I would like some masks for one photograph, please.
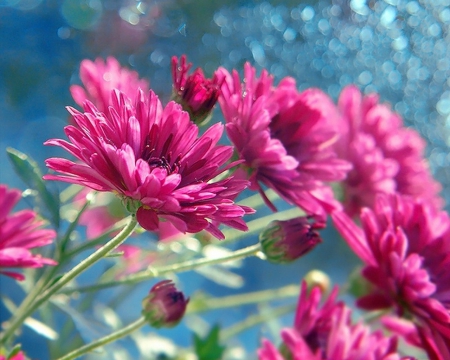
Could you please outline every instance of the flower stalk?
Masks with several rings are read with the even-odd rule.
[[[129,335],[143,326],[147,323],[146,319],[143,316],[138,319],[132,323],[127,326],[104,337],[83,346],[59,358],[58,360],[70,360],[75,359],[90,352],[103,346],[118,340]]]
[[[127,276],[121,279],[113,281],[101,283],[95,285],[73,288],[63,289],[60,293],[69,294],[79,292],[90,292],[125,284],[133,284],[154,278],[163,276],[170,273],[179,273],[193,270],[202,266],[221,264],[229,261],[243,259],[252,256],[257,256],[260,251],[260,245],[259,243],[236,251],[223,257],[215,258],[203,258],[191,260],[166,266],[151,268],[147,270],[138,272],[132,275]]]

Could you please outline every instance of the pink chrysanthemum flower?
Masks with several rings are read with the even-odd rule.
[[[319,287],[314,287],[308,294],[307,284],[303,282],[294,322],[294,328],[284,328],[281,333],[283,344],[280,351],[271,343],[267,339],[263,340],[263,347],[258,350],[259,360],[282,360],[286,359],[299,360],[357,360],[361,359],[372,360],[396,360],[402,358],[397,352],[397,337],[385,337],[381,331],[371,332],[370,328],[361,323],[352,324],[351,311],[343,302],[336,302],[337,287],[331,294],[324,304],[320,307],[321,297],[321,291]]]
[[[192,121],[198,124],[202,124],[208,121],[220,94],[220,90],[223,80],[223,76],[219,73],[214,73],[212,80],[205,77],[201,68],[197,68],[189,77],[188,73],[193,64],[186,62],[186,57],[184,54],[179,60],[176,56],[172,57],[173,96],[174,100],[182,105],[184,110],[190,114]]]
[[[97,58],[94,62],[90,60],[86,59],[81,62],[80,69],[80,78],[84,86],[74,85],[70,87],[71,94],[74,100],[79,106],[83,107],[85,101],[88,100],[94,104],[100,112],[107,113],[112,100],[111,96],[112,90],[116,89],[121,91],[128,97],[133,99],[140,89],[146,93],[149,89],[149,85],[147,81],[139,78],[138,72],[122,67],[115,57],[108,57],[105,62],[102,58]]]
[[[400,195],[378,194],[373,210],[364,207],[360,215],[362,230],[344,212],[335,212],[332,216],[335,226],[356,254],[361,258],[365,265],[362,274],[373,286],[373,291],[358,300],[358,305],[366,309],[377,309],[393,307],[398,315],[415,322],[422,341],[421,346],[425,348],[431,359],[450,359],[450,220],[446,212],[438,212],[432,205]],[[411,331],[405,328],[404,334],[411,338]]]
[[[324,182],[342,180],[350,168],[347,162],[337,159],[331,146],[336,139],[336,133],[331,131],[332,127],[327,125],[329,116],[335,116],[330,110],[335,111],[335,107],[327,95],[317,89],[311,89],[298,93],[294,79],[284,78],[276,88],[272,85],[273,79],[264,69],[258,79],[256,75],[256,70],[247,62],[244,68],[244,80],[241,81],[236,70],[231,74],[221,67],[217,72],[224,75],[225,79],[219,100],[226,122],[226,129],[230,139],[236,147],[239,157],[245,161],[244,168],[254,190],[258,190],[271,208],[276,209],[265,196],[262,185],[274,190],[289,203],[295,204],[311,214],[322,215],[339,205],[334,199],[330,188]]]
[[[0,185],[0,273],[10,276],[18,280],[23,280],[24,276],[19,273],[6,270],[9,268],[37,268],[46,265],[56,265],[55,261],[42,257],[38,254],[33,254],[30,249],[47,245],[53,242],[56,236],[55,231],[47,229],[41,229],[44,222],[37,219],[37,215],[34,211],[28,210],[23,210],[13,213],[11,211],[21,198],[21,191],[14,189],[8,189],[6,185]]]
[[[218,227],[221,223],[244,231],[248,228],[242,219],[243,215],[254,212],[249,207],[236,205],[233,200],[246,186],[248,182],[231,177],[214,180],[236,163],[225,165],[232,155],[233,147],[217,145],[224,128],[221,124],[212,125],[200,138],[198,128],[177,103],[170,102],[164,109],[157,96],[151,91],[148,96],[141,92],[136,98],[135,105],[120,92],[114,91],[113,101],[108,114],[101,113],[90,103],[85,104],[85,114],[69,107],[77,126],[68,126],[64,129],[71,142],[57,139],[48,140],[45,144],[60,146],[78,159],[80,163],[60,158],[52,158],[45,161],[48,167],[63,174],[45,176],[45,178],[79,184],[100,191],[111,191],[119,195],[133,212],[137,209],[137,219],[141,226],[148,230],[156,230],[160,220],[172,222],[180,232],[195,233],[205,229],[218,238],[224,238]]]
[[[442,207],[443,200],[437,196],[441,188],[440,184],[433,179],[424,156],[425,142],[416,131],[405,127],[400,116],[392,111],[386,104],[379,104],[378,95],[372,94],[364,97],[356,86],[348,86],[342,90],[338,103],[342,118],[336,124],[338,129],[341,133],[340,139],[335,146],[340,157],[347,160],[353,164],[353,168],[349,173],[347,179],[342,183],[345,209],[352,216],[358,214],[361,207],[372,207],[377,193],[398,193],[426,199],[433,202],[437,207]]]

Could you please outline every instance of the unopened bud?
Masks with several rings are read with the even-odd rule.
[[[329,291],[331,285],[331,281],[328,275],[325,273],[319,270],[311,270],[305,275],[304,279],[307,283],[308,289],[311,289],[315,287],[319,287],[321,289],[322,293],[325,293]]]
[[[142,313],[151,326],[158,328],[165,327],[172,327],[178,324],[184,315],[189,299],[185,299],[184,294],[176,289],[174,283],[170,280],[163,280],[154,285],[150,291],[148,296],[144,298],[142,303],[143,309]]]
[[[205,77],[202,70],[198,67],[189,77],[187,74],[192,65],[186,63],[186,57],[184,54],[179,61],[177,57],[172,58],[173,94],[173,100],[182,105],[183,109],[189,113],[192,121],[199,125],[207,123],[220,94],[220,88],[224,79],[215,74],[211,80]]]
[[[262,251],[270,262],[277,263],[288,263],[293,261],[312,250],[318,243],[322,242],[320,235],[314,230],[324,228],[324,224],[319,222],[318,223],[310,222],[308,217],[300,217],[284,221],[272,221],[259,236]]]

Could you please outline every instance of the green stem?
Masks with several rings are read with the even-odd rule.
[[[289,297],[297,297],[301,288],[297,285],[289,285],[276,289],[271,289],[223,297],[199,298],[192,298],[189,303],[187,314],[199,313],[218,309],[222,309],[232,307],[236,307],[244,305],[262,303]]]
[[[60,192],[60,199],[61,203],[65,203],[70,201],[71,200],[79,193],[85,188],[79,185],[71,185],[69,186]]]
[[[76,255],[82,252],[98,245],[105,241],[108,237],[110,235],[121,228],[126,225],[126,218],[117,222],[109,228],[102,234],[96,238],[90,240],[83,243],[77,247],[76,247],[66,252],[64,256],[70,259]]]
[[[139,319],[125,327],[106,336],[83,346],[59,358],[58,360],[70,360],[75,359],[81,356],[86,354],[91,351],[115,341],[124,337],[139,329],[147,323],[144,317],[140,317]]]
[[[241,332],[259,324],[271,319],[276,318],[291,312],[295,310],[296,306],[295,304],[291,304],[274,309],[272,309],[269,314],[266,313],[251,315],[242,321],[235,324],[223,330],[221,334],[221,340],[225,341]]]
[[[284,211],[274,213],[254,220],[248,222],[247,225],[249,230],[246,232],[230,228],[224,229],[223,233],[225,236],[225,240],[221,241],[220,244],[224,244],[228,243],[233,242],[242,238],[247,237],[251,234],[258,233],[266,227],[271,221],[276,220],[285,220],[300,216],[306,214],[300,209],[295,207]]]
[[[260,193],[256,193],[258,194],[252,195],[238,202],[238,204],[248,206],[252,208],[256,209],[260,207],[265,204],[264,200]],[[280,197],[280,196],[272,190],[270,189],[265,192],[265,193],[268,199],[273,202],[281,198]]]
[[[7,328],[4,333],[0,338],[0,344],[4,344],[14,333],[17,328],[21,325],[26,318],[30,315],[41,305],[45,302],[65,285],[98,261],[121,244],[132,234],[137,222],[135,216],[131,216],[129,222],[126,227],[123,228],[121,232],[102,247],[81,262],[63,276],[54,284],[39,296],[35,300],[33,303],[26,307],[21,307],[20,311],[18,310],[7,326]]]
[[[76,292],[87,292],[117,286],[123,284],[132,284],[171,273],[178,273],[192,270],[202,266],[218,264],[233,260],[242,259],[251,256],[255,256],[260,250],[260,243],[236,251],[223,257],[217,258],[202,258],[183,262],[167,266],[153,268],[130,275],[115,281],[100,283],[94,285],[82,287],[65,289],[60,293],[70,294]]]

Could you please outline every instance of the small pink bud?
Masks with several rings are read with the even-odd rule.
[[[308,217],[300,217],[284,221],[272,221],[259,236],[262,251],[270,262],[277,263],[288,263],[293,261],[312,250],[318,243],[322,242],[320,235],[314,230],[324,228],[323,222],[311,223]]]
[[[187,64],[185,54],[180,59],[179,61],[177,57],[172,57],[172,66],[173,86],[174,90],[172,99],[182,105],[183,109],[189,113],[192,121],[197,124],[204,124],[209,120],[212,110],[216,103],[220,94],[220,87],[225,77],[215,73],[212,79],[205,78],[202,70],[198,67],[189,77],[187,74],[193,64]]]
[[[151,289],[148,296],[144,298],[142,303],[143,309],[142,313],[151,326],[158,328],[165,327],[172,327],[178,324],[185,312],[189,299],[185,299],[184,294],[176,289],[174,283],[170,280],[163,280],[154,285]]]

